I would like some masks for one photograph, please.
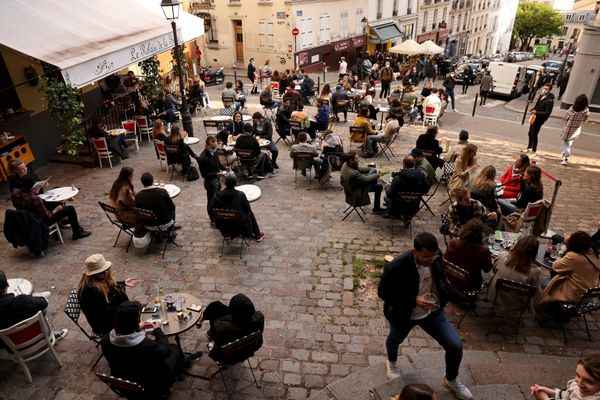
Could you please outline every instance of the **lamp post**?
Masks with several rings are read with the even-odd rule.
[[[192,120],[185,93],[184,78],[184,72],[182,68],[182,57],[181,50],[178,43],[176,27],[176,21],[179,16],[179,10],[180,4],[178,0],[162,0],[161,5],[164,14],[167,20],[171,21],[173,33],[175,50],[175,54],[179,79],[179,84],[181,99],[181,113],[183,129],[186,131],[189,136],[194,136]]]
[[[575,39],[574,40],[574,36],[571,36],[569,40],[569,45],[566,53],[565,58],[561,66],[560,70],[559,77],[562,77],[567,61],[569,55],[573,44]]]
[[[368,21],[366,17],[364,17],[360,20],[363,30],[363,35],[364,37],[363,41],[362,58],[365,58],[366,56],[366,39],[367,41],[366,32],[368,24]]]

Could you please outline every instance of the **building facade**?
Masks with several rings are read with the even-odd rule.
[[[578,0],[580,1],[575,1],[573,6],[572,9],[575,10],[581,10],[594,11],[597,15],[600,10],[600,0]]]
[[[596,18],[596,13],[592,11],[560,11],[564,21],[563,31],[561,35],[550,38],[542,39],[535,39],[533,44],[547,44],[549,49],[552,51],[559,51],[570,46],[571,44],[571,49],[577,49],[579,45],[579,41],[585,25],[591,23]]]
[[[450,13],[450,18],[448,28],[449,36],[446,48],[446,54],[450,56],[463,57],[467,52],[467,45],[469,34],[469,30],[468,26],[472,2],[471,0],[454,0],[452,3]]]
[[[447,22],[449,18],[453,2],[449,0],[419,0],[419,14],[417,26],[416,41],[420,43],[430,40],[443,47],[446,46],[449,36],[449,31]],[[466,0],[468,3],[470,0]]]

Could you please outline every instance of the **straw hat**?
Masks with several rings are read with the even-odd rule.
[[[86,269],[85,274],[89,276],[100,273],[105,271],[111,267],[112,263],[106,260],[102,254],[93,254],[86,259],[85,262]]]

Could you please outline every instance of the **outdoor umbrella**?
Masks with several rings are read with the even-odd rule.
[[[430,55],[443,53],[444,49],[437,45],[432,41],[428,40],[421,44],[424,50],[424,54],[428,54]]]
[[[388,52],[391,53],[405,54],[408,55],[423,54],[425,49],[419,44],[415,40],[409,39],[389,49]]]

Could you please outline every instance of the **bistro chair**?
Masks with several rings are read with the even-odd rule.
[[[435,106],[425,106],[424,109],[423,126],[428,125],[437,125],[438,115],[435,110]]]
[[[99,349],[101,338],[102,336],[93,332],[94,331],[89,332],[84,329],[79,322],[81,314],[81,308],[78,296],[78,291],[76,288],[72,288],[69,293],[68,299],[64,309],[64,313],[68,316],[69,319],[75,323],[75,324],[88,339],[89,340],[94,343],[96,348]],[[101,351],[100,354],[91,368],[92,371],[96,366],[103,356]]]
[[[294,174],[295,190],[298,186],[298,172],[302,173],[304,170],[304,176],[307,176],[309,185],[309,190],[312,186],[312,169],[314,158],[314,154],[309,152],[294,152],[293,155],[293,164]],[[308,174],[306,174],[306,170],[308,170]]]
[[[301,122],[294,120],[290,119],[289,122],[290,130],[292,134],[294,139],[294,143],[298,143],[298,134],[303,131],[305,131],[305,130]]]
[[[443,212],[441,215],[441,225],[439,229],[439,233],[443,234],[444,240],[446,247],[448,244],[448,239],[447,239],[449,236],[452,240],[452,236],[449,227],[449,216],[448,212]]]
[[[48,226],[48,234],[51,235],[56,234],[62,245],[64,243],[62,235],[60,228],[60,226],[58,222],[56,222]]]
[[[100,168],[102,168],[102,159],[107,159],[111,169],[112,167],[112,153],[109,149],[105,137],[94,137],[90,139],[93,144],[97,154]]]
[[[545,207],[545,200],[542,199],[528,204],[524,212],[522,213],[521,218],[525,231],[532,233],[536,221],[541,214],[542,209]]]
[[[0,331],[0,340],[4,342],[8,349],[8,356],[10,360],[20,365],[26,376],[28,383],[32,383],[32,377],[26,362],[36,359],[49,351],[52,355],[60,367],[63,367],[54,347],[56,340],[42,311],[38,311],[35,315],[20,322],[12,326]]]
[[[115,247],[120,237],[120,235],[123,231],[131,237],[133,234],[133,228],[135,227],[123,223],[120,219],[118,210],[114,207],[105,203],[98,201],[99,204],[109,220],[112,224],[119,228],[119,231],[116,239],[113,245]],[[127,253],[130,244],[128,244],[126,251]]]
[[[139,116],[135,116],[135,121],[137,125],[140,135],[140,136],[145,135],[147,136],[148,140],[148,142],[151,142],[151,135],[152,129],[149,124],[146,116],[141,116],[137,115]]]
[[[227,109],[230,108],[234,107],[235,103],[235,99],[233,97],[223,96],[222,99],[223,107]]]
[[[139,219],[145,223],[145,227],[151,234],[151,239],[146,251],[146,255],[149,251],[153,241],[160,243],[160,240],[164,240],[164,245],[162,251],[162,257],[164,260],[164,257],[168,243],[172,243],[177,247],[182,247],[175,242],[173,235],[176,226],[174,220],[162,225],[159,225],[153,212],[151,211],[138,208],[133,208]],[[133,234],[130,241],[130,243],[133,239]]]
[[[374,157],[376,158],[385,155],[387,160],[388,160],[389,162],[390,158],[387,153],[391,154],[390,155],[390,156],[395,157],[395,156],[391,148],[391,146],[396,140],[398,136],[401,127],[397,127],[392,131],[392,135],[390,139],[387,141],[383,140],[382,143],[381,149],[378,154]]]
[[[164,142],[156,139],[154,141],[155,147],[157,152],[161,170],[163,169],[163,163],[166,170],[168,171],[167,155],[165,149]]]
[[[253,150],[245,149],[241,149],[235,148],[234,150],[236,154],[239,167],[242,174],[244,174],[244,169],[248,173],[244,176],[251,180],[254,174],[256,159]]]
[[[265,118],[269,118],[273,121],[275,121],[275,115],[273,111],[273,106],[274,102],[273,100],[263,96],[260,96],[259,99],[260,105],[262,106],[263,112]]]
[[[365,147],[366,137],[367,137],[366,130],[364,127],[360,127],[352,126],[349,128],[350,138],[350,144],[354,143],[354,144],[358,145],[358,148],[362,148]]]
[[[514,307],[510,308],[503,306],[503,311],[508,312],[517,312],[519,315],[517,321],[517,330],[520,326],[523,314],[532,303],[531,302],[537,290],[537,286],[505,279],[497,279],[495,284],[496,291],[492,307],[490,313],[490,317],[500,316],[495,313],[498,299],[505,299],[500,303],[514,302]]]
[[[423,196],[419,193],[409,192],[400,192],[395,194],[394,198],[392,200],[392,208],[390,209],[390,221],[388,225],[391,229],[392,237],[394,233],[394,221],[397,220],[403,223],[404,227],[408,227],[410,236],[412,239],[412,221],[420,209],[420,204]],[[397,211],[392,212],[392,209]]]
[[[183,155],[178,145],[169,143],[164,145],[167,163],[167,172],[170,172],[169,178],[171,181],[175,172],[179,173],[179,170],[183,171]],[[186,178],[186,175],[182,173],[181,175],[184,182]]]
[[[283,140],[285,144],[289,146],[290,148],[293,144],[294,139],[290,139],[290,129],[285,129],[280,127],[279,124],[275,124],[275,129],[279,137],[276,141],[276,145],[280,140]]]
[[[238,211],[227,209],[215,208],[211,210],[214,218],[216,227],[218,228],[222,236],[221,258],[223,255],[224,247],[226,242],[229,244],[232,240],[239,237],[240,239],[240,258],[243,258],[243,250],[244,244],[249,246],[249,243],[245,234],[242,228],[241,219]]]
[[[470,274],[469,272],[445,259],[444,260],[444,273],[447,286],[453,296],[454,302],[459,304],[465,310],[456,327],[460,329],[460,325],[470,310],[475,314],[475,308],[477,304],[479,293],[483,290],[483,285],[479,288],[474,290],[469,288],[470,278]]]
[[[587,320],[587,314],[590,314],[600,308],[600,287],[594,287],[589,289],[583,294],[578,302],[559,302],[560,307],[564,315],[560,319],[561,327],[565,344],[567,344],[565,325],[573,318],[583,317],[587,335],[589,341],[592,341]]]
[[[101,373],[94,374],[103,382],[116,394],[120,397],[128,399],[142,399],[147,398],[144,392],[144,388],[137,383],[127,380],[105,374]]]
[[[340,112],[344,114],[345,118],[345,123],[347,119],[347,114],[348,110],[349,100],[336,100],[333,105],[334,109],[334,117],[337,116],[336,122],[340,120],[338,115]]]
[[[340,177],[340,183],[344,189],[346,205],[348,203],[348,207],[344,210],[344,216],[342,220],[343,221],[354,212],[357,214],[363,223],[367,223],[361,214],[362,213],[366,218],[366,213],[362,207],[370,204],[370,199],[365,205],[361,202],[353,201],[351,193],[349,193],[344,181],[343,177]]]
[[[215,121],[208,119],[204,119],[203,121],[203,125],[207,136],[216,136],[218,133],[221,127],[221,123],[219,121]],[[210,133],[209,131],[210,128]]]
[[[136,131],[136,120],[127,120],[121,122],[122,128],[126,130],[124,134],[125,140],[128,144],[128,147],[132,142],[136,148],[136,152],[140,153],[139,152],[139,140]]]

